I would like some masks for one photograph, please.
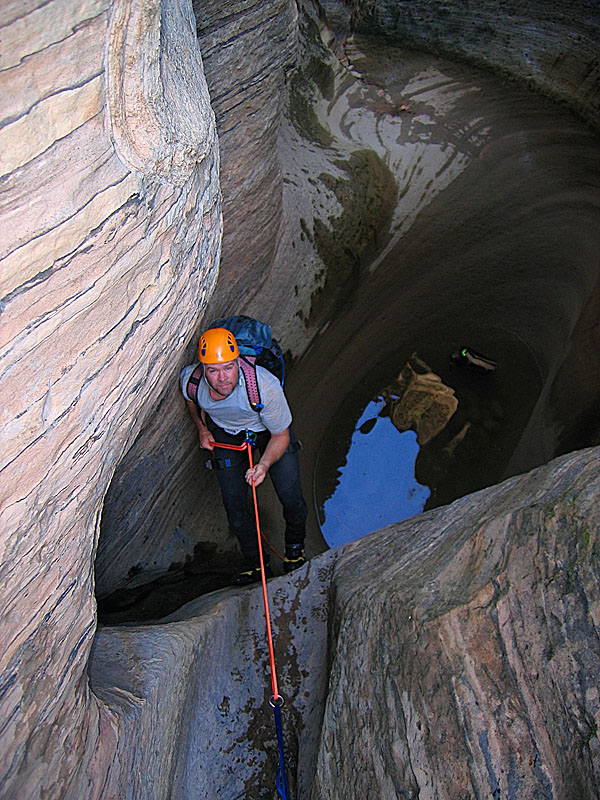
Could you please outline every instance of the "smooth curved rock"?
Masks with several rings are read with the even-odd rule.
[[[181,186],[187,181],[199,163],[209,156],[216,136],[214,115],[209,111],[210,102],[195,30],[195,18],[189,3],[179,0],[133,3],[128,0],[113,0],[107,50],[107,108],[112,137],[120,158],[138,172]]]
[[[286,72],[294,65],[297,34],[297,5],[289,0],[274,0],[255,4],[223,2],[194,4],[199,40],[218,129],[221,170],[220,179],[224,201],[223,241],[219,284],[205,314],[210,318],[232,310],[240,311],[258,290],[270,269],[281,221],[282,178],[277,142]],[[145,427],[120,463],[105,499],[96,569],[98,597],[103,598],[137,580],[138,573],[148,582],[154,574],[195,558],[206,571],[234,570],[240,557],[237,541],[230,532],[221,503],[215,503],[218,486],[215,474],[203,468],[208,456],[199,450],[196,430],[192,425],[177,383],[175,370],[197,358],[197,337],[185,348],[169,343],[173,371],[153,423]],[[280,529],[272,543],[282,548]],[[289,296],[284,277],[278,276],[284,293]],[[205,310],[191,301],[194,314]],[[294,265],[287,264],[287,275],[296,271]],[[276,328],[278,335],[286,335],[285,328]],[[266,519],[265,531],[270,534],[271,527]],[[262,293],[260,303],[268,302]]]
[[[335,568],[333,580],[332,665],[317,768],[311,799],[381,797],[459,798],[474,797],[596,798],[600,777],[598,726],[600,719],[600,519],[597,501],[600,451],[596,449],[570,455],[530,473],[389,528],[346,547]]]
[[[188,86],[198,97],[198,110],[192,119],[180,106],[170,109],[170,129],[153,142],[153,155],[139,170],[121,160],[107,132],[107,116],[114,118],[123,91],[137,87],[137,95],[170,102],[157,73],[132,75],[107,94],[105,56],[112,12],[119,11],[106,1],[69,4],[57,1],[3,6],[0,17],[3,33],[3,83],[9,102],[3,103],[0,148],[2,153],[1,238],[2,337],[0,342],[2,435],[0,541],[2,606],[0,792],[4,798],[106,798],[105,774],[118,746],[118,717],[88,691],[87,666],[96,627],[93,567],[102,502],[116,466],[150,416],[174,369],[170,351],[187,342],[216,279],[221,229],[218,156],[214,122],[200,74],[197,45],[190,35],[190,14],[168,0],[137,34],[154,39],[164,73],[173,54],[164,51],[166,41],[186,43],[197,72],[188,74]],[[112,44],[110,57],[127,61],[135,51],[135,33],[131,29],[119,55]],[[146,133],[137,129],[129,139],[139,145]],[[177,158],[167,139],[178,153],[181,142],[188,161]],[[128,3],[129,12],[145,8],[143,3]],[[176,143],[172,139],[185,127],[187,135]]]
[[[221,181],[223,196],[223,231],[221,279],[209,312],[212,318],[236,312],[261,290],[271,268],[282,219],[282,172],[278,146],[279,128],[283,112],[288,74],[295,68],[298,31],[298,12],[295,0],[270,0],[260,3],[249,3],[244,0],[194,0],[198,37],[217,123],[222,164]]]
[[[283,714],[285,747],[294,797],[303,798],[425,797],[446,798],[493,795],[544,798],[597,797],[600,707],[600,605],[598,484],[600,448],[565,456],[541,468],[316,557],[295,574],[269,581],[279,688],[286,701]],[[261,589],[221,591],[194,601],[156,625],[102,628],[97,635],[90,686],[119,720],[121,744],[108,776],[109,796],[209,800],[221,793],[228,797],[269,795],[274,790],[277,755],[272,716],[267,703],[270,684]]]
[[[534,0],[525,6],[513,0],[479,0],[474,4],[451,3],[440,0],[352,0],[352,23],[355,29],[365,32],[382,34],[427,50],[449,54],[454,58],[462,58],[527,81],[533,86],[569,104],[597,126],[600,121],[600,62],[598,58],[598,43],[600,39],[600,18],[598,6],[593,0],[577,0],[568,6],[543,0]]]
[[[132,548],[142,553],[149,510],[176,527],[179,517],[162,502],[178,498],[169,480],[149,499],[148,478],[170,469],[180,477],[199,455],[176,386],[177,372],[198,323],[216,283],[221,231],[218,147],[187,6],[174,0],[153,3],[95,0],[79,3],[33,1],[1,7],[3,123],[0,127],[0,240],[2,423],[0,724],[0,793],[3,798],[60,800],[186,797],[215,797],[215,791],[272,792],[274,742],[262,711],[266,658],[257,590],[237,593],[194,605],[164,624],[97,630],[93,577],[100,516],[113,475],[130,477],[140,454],[151,453],[132,483],[143,499],[130,503],[134,524],[116,528],[96,566],[100,585],[116,561],[120,577],[136,563],[123,557],[120,539],[141,531]],[[520,745],[526,754],[536,753],[550,784],[585,795],[597,769],[597,695],[583,681],[597,663],[597,522],[590,498],[596,493],[597,454],[592,450],[402,526],[353,546],[338,578],[331,690],[314,793],[363,791],[355,767],[336,752],[334,710],[348,723],[349,751],[363,732],[372,745],[382,726],[374,688],[391,689],[392,728],[374,777],[385,788],[402,773],[408,787],[432,785],[437,765],[429,717],[460,708],[454,728],[474,763],[471,785],[484,785],[491,773],[504,788],[501,767]],[[313,291],[325,282],[314,231],[337,247],[352,219],[347,210],[365,210],[360,196],[351,192],[354,175],[389,192],[353,243],[367,256],[379,247],[376,221],[393,218],[393,182],[381,156],[346,154],[301,206],[301,220],[291,192],[284,193],[281,228],[277,157],[264,164],[260,147],[247,185],[240,139],[233,138],[227,202],[248,201],[242,240],[255,233],[258,244],[247,257],[248,271],[279,236],[268,272],[276,288],[253,299],[256,310],[271,307],[292,333],[295,353],[303,352],[318,323],[308,319]],[[327,553],[294,576],[272,582],[284,690],[292,686],[287,742],[300,797],[309,795],[329,666],[326,636],[330,566],[339,553]],[[493,676],[515,709],[514,733],[482,740],[479,714],[461,684],[448,680],[431,703],[400,676],[425,672],[408,647],[395,649],[392,667],[364,681],[377,641],[355,656],[367,632],[385,633],[391,648],[414,634],[404,617],[371,617],[348,598],[369,599],[372,591],[395,614],[397,597],[419,612],[424,645],[446,644],[445,673],[478,677],[487,727],[504,735],[507,721],[493,716]],[[279,32],[275,89],[268,81],[270,40],[261,41],[262,65],[256,73],[228,75],[235,102],[237,83],[248,84],[247,105],[275,151],[278,104],[297,31],[293,3],[255,4],[270,31]],[[516,624],[534,634],[535,601],[564,587],[540,640],[555,649],[538,651],[533,637],[527,654],[517,649]],[[213,307],[242,303],[258,278],[240,270],[232,257]],[[219,71],[219,43],[254,42],[244,4],[228,20],[234,33],[215,39],[215,76]],[[306,139],[286,123],[279,141],[300,175],[306,158]],[[570,730],[577,747],[558,755],[547,738]],[[353,283],[359,264],[353,251],[342,264],[344,290]],[[496,634],[490,656],[470,639],[479,629]],[[194,480],[189,473],[178,482],[185,507],[193,506]],[[537,705],[547,716],[536,742],[522,720],[534,720]],[[580,535],[556,542],[556,552],[535,549],[563,530]],[[375,565],[391,587],[389,596],[378,595],[372,579]],[[293,287],[288,283],[294,248],[303,254]],[[557,688],[576,714],[550,707]],[[352,726],[362,702],[369,713],[362,733]],[[432,196],[425,191],[408,210],[423,214]],[[531,592],[517,556],[540,578]],[[201,483],[201,511],[214,501],[213,488]],[[378,123],[393,111],[385,98],[373,109]],[[266,212],[255,189],[262,185],[274,190]],[[544,525],[544,537],[526,537],[531,521]],[[309,126],[314,123],[301,91],[296,98]],[[528,681],[529,663],[543,664],[545,672]],[[498,671],[503,663],[518,676],[523,697],[518,697],[510,671]],[[490,659],[485,675],[467,654]],[[338,152],[325,159],[311,151],[316,166],[338,160]],[[319,30],[315,8],[301,22]],[[317,67],[320,91],[328,92],[327,74]],[[569,347],[562,330],[555,331],[562,355]],[[584,633],[584,645],[576,649],[570,630]],[[213,515],[201,535],[213,534],[219,520]],[[596,323],[591,304],[580,324]],[[462,577],[454,595],[439,592]],[[186,106],[192,95],[201,99],[193,112]],[[494,539],[507,544],[505,563]],[[590,296],[585,273],[580,295]],[[588,669],[586,647],[596,658]],[[324,402],[320,388],[310,402]],[[572,663],[586,667],[571,675]]]
[[[511,372],[503,402],[507,419],[532,417],[519,445],[522,427],[496,460],[510,462],[491,478],[526,470],[567,449],[580,409],[593,420],[600,363],[591,331],[598,288],[597,185],[598,164],[595,135],[546,103],[553,119],[540,131],[538,98],[521,90],[513,102],[493,75],[465,75],[465,68],[413,54],[394,67],[392,47],[371,56],[371,69],[360,71],[370,53],[360,39],[326,45],[332,34],[311,3],[299,4],[298,67],[281,90],[294,51],[293,12],[281,0],[221,14],[222,6],[195,5],[224,153],[222,179],[229,228],[230,256],[224,256],[221,281],[207,313],[236,310],[269,319],[286,350],[303,361],[289,373],[286,384],[304,447],[305,483],[310,486],[316,450],[339,400],[352,391],[372,361],[371,340],[379,341],[378,358],[405,357],[426,339],[434,356],[464,338],[466,326],[477,337],[494,337],[494,355],[500,359],[500,378]],[[220,505],[213,502],[217,481],[205,468],[195,432],[174,382],[154,423],[144,429],[119,466],[105,501],[97,574],[101,598],[156,572],[193,558],[195,546],[207,571],[238,554]],[[281,545],[282,527],[276,501],[269,513],[269,533],[275,546]],[[241,289],[236,256],[251,263],[242,281],[262,283],[256,295]],[[264,174],[282,174],[282,207],[278,189],[258,192]],[[552,386],[555,379],[560,387],[571,386],[577,403],[562,402],[559,422],[556,413],[561,393]],[[314,550],[325,547],[315,519],[310,517]],[[268,226],[256,211],[257,197],[268,198]],[[194,343],[177,353],[180,365],[195,358]],[[265,234],[278,226],[274,256]],[[248,240],[245,212],[253,229]],[[581,157],[574,163],[570,143]],[[235,82],[239,73],[249,84]]]
[[[119,721],[119,749],[106,781],[111,791],[101,796],[134,800],[173,797],[189,800],[212,800],[217,797],[273,797],[278,759],[273,714],[268,702],[272,694],[262,592],[260,586],[241,590],[229,589],[199,598],[153,626],[126,626],[99,629],[91,669],[91,686]],[[268,581],[279,693],[285,698],[282,715],[290,783],[297,797],[308,797],[316,758],[321,717],[327,686],[327,653],[328,593],[335,553],[329,552],[292,575]]]

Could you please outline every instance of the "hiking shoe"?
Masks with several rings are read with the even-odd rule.
[[[232,584],[236,586],[246,586],[261,581],[261,570],[260,565],[256,567],[252,567],[242,571],[235,576],[232,581]],[[265,567],[265,577],[268,579],[274,576],[269,563]]]
[[[289,545],[286,545],[285,556],[283,563],[283,569],[285,573],[289,573],[303,566],[306,562],[304,550],[304,545],[300,544],[293,544]]]

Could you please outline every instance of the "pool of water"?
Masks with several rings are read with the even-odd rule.
[[[383,362],[354,386],[332,415],[315,459],[313,490],[315,512],[321,533],[329,547],[343,544],[385,526],[446,503],[501,480],[541,387],[541,380],[530,354],[513,341],[512,352],[507,344],[497,350],[504,355],[495,374],[487,376],[476,375],[440,358],[433,373],[456,400],[457,406],[434,436],[420,446],[417,440],[418,423],[412,424],[408,430],[397,428],[395,410],[401,402],[402,391],[396,379],[403,362]],[[515,402],[513,382],[514,374],[526,374],[529,369],[527,388]]]
[[[416,433],[412,430],[399,432],[388,416],[380,416],[386,407],[385,399],[380,397],[369,402],[357,421],[343,465],[337,471],[338,475],[333,493],[325,499],[319,499],[317,511],[322,532],[329,546],[344,544],[377,529],[422,511],[431,493],[429,488],[420,484],[415,477],[415,464],[419,451]]]

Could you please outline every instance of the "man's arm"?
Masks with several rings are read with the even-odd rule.
[[[210,431],[203,421],[197,405],[186,398],[186,404],[198,431],[200,446],[204,449],[213,450],[215,439]]]
[[[257,464],[246,472],[246,481],[250,484],[254,483],[256,487],[263,482],[271,465],[278,461],[286,451],[290,441],[289,428],[278,434],[272,434],[262,456]]]

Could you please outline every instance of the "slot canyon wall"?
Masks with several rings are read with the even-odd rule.
[[[597,5],[591,0],[582,0],[569,8],[547,0],[532,0],[527,6],[507,0],[478,2],[475,7],[468,3],[426,2],[397,2],[393,0],[352,0],[347,4],[354,30],[380,34],[397,41],[406,41],[419,48],[444,53],[492,68],[530,83],[533,87],[567,103],[596,125],[599,119],[600,64],[596,45],[598,30]]]
[[[96,629],[93,567],[103,501],[115,468],[149,416],[174,369],[170,349],[187,342],[217,279],[222,219],[217,135],[190,8],[176,1],[163,3],[98,2],[2,4],[2,124],[0,136],[2,187],[2,478],[1,525],[2,727],[0,795],[4,797],[102,797],[104,774],[116,757],[119,723],[114,713],[89,692],[87,668]],[[103,768],[89,772],[89,756],[94,750]]]
[[[600,363],[596,323],[599,293],[595,228],[598,212],[594,184],[586,194],[586,172],[596,171],[594,135],[590,132],[578,165],[563,150],[568,137],[585,142],[586,136],[557,118],[556,132],[527,127],[518,109],[499,110],[489,121],[468,96],[478,88],[461,90],[455,75],[417,73],[404,92],[415,113],[398,113],[401,101],[379,96],[379,76],[361,80],[351,62],[360,52],[345,44],[351,12],[363,28],[396,37],[383,5],[324,3],[330,25],[313,5],[282,2],[252,10],[196,4],[197,29],[219,134],[224,210],[224,228],[220,278],[205,319],[241,311],[269,318],[293,365],[303,358],[304,369],[291,369],[288,380],[305,454],[305,483],[310,485],[319,442],[335,408],[331,385],[342,398],[363,375],[375,340],[381,355],[392,353],[400,337],[398,319],[423,340],[434,325],[449,330],[479,307],[489,307],[488,324],[514,329],[513,340],[494,343],[503,359],[516,361],[514,344],[520,340],[534,356],[514,378],[514,385],[541,381],[529,422],[505,474],[524,471],[587,441],[576,428],[595,424]],[[96,569],[97,593],[102,598],[192,558],[207,574],[220,572],[238,556],[221,509],[212,502],[216,483],[197,447],[195,431],[181,411],[180,391],[173,380],[157,413],[118,466],[104,505]],[[563,36],[564,16],[547,6],[537,39],[537,17],[532,16],[531,47],[540,54],[532,74],[521,71],[518,52],[506,67],[545,93],[565,97],[558,69],[550,74],[544,66],[557,40],[564,49],[572,42],[567,59],[585,90],[586,119],[596,120],[597,75],[594,66],[597,20],[582,6],[572,37]],[[407,277],[385,309],[372,298],[389,277],[381,268],[371,273],[371,264],[395,246]],[[504,249],[482,236],[471,237],[462,217],[479,232],[500,204],[528,210],[506,224]],[[492,33],[479,42],[479,60],[504,52],[509,31],[522,29],[521,17],[508,7],[495,43]],[[548,175],[544,208],[525,167],[534,145]],[[454,42],[463,20],[460,9],[452,14],[443,47],[477,59]],[[514,128],[488,140],[485,131],[503,113],[514,115]],[[276,547],[282,543],[271,496],[264,524]],[[311,553],[325,548],[316,520],[310,515]],[[194,359],[194,341],[175,355],[178,367]],[[463,203],[487,180],[486,192],[469,207]],[[349,114],[357,103],[365,103],[365,113],[358,123]],[[487,260],[492,279],[476,280],[478,271]],[[571,208],[569,221],[553,214],[560,206]],[[438,137],[447,137],[447,143],[432,157]],[[429,214],[430,225],[417,228],[415,220]],[[423,27],[429,17],[410,4]],[[489,7],[482,3],[481,26],[490,17]],[[261,220],[249,237],[248,218]],[[438,82],[443,88],[437,101],[432,96]],[[553,283],[542,277],[546,270],[558,278]],[[348,318],[355,319],[355,334],[349,333]],[[573,105],[584,102],[573,89]],[[434,203],[454,191],[455,199]],[[556,247],[542,246],[554,236]],[[511,173],[503,161],[517,165]]]
[[[327,231],[342,183],[367,171],[390,203],[389,174],[371,154],[328,152],[329,136],[312,104],[348,66],[332,54],[346,24],[396,36],[503,69],[562,99],[598,126],[598,11],[582,0],[569,7],[568,21],[542,2],[531,7],[528,24],[506,3],[502,27],[492,24],[488,2],[470,3],[467,18],[451,3],[324,3],[331,27],[316,5],[277,0],[256,4],[173,0],[28,3],[1,8],[3,124],[0,128],[2,331],[2,400],[0,798],[255,798],[273,795],[275,741],[265,701],[267,664],[258,592],[226,590],[196,601],[156,625],[98,626],[95,599],[126,585],[137,572],[164,571],[200,550],[200,561],[235,557],[176,384],[180,366],[192,357],[202,319],[237,310],[269,317],[293,363],[306,353],[333,309],[343,306],[354,266],[327,274]],[[282,683],[292,693],[285,729],[292,781],[298,798],[397,796],[411,792],[451,798],[466,792],[551,798],[598,797],[599,773],[598,451],[591,448],[353,544],[315,557],[300,574],[271,583]],[[595,359],[568,369],[598,372],[597,303],[593,281],[587,281],[577,323]],[[378,251],[372,228],[393,217],[390,206],[375,204],[375,220],[349,244],[366,260]],[[548,387],[568,382],[567,343]],[[318,195],[310,187],[321,170],[338,178]],[[298,389],[299,420],[311,417]],[[589,395],[586,410],[597,409],[597,395]],[[314,534],[313,553],[325,549]]]

